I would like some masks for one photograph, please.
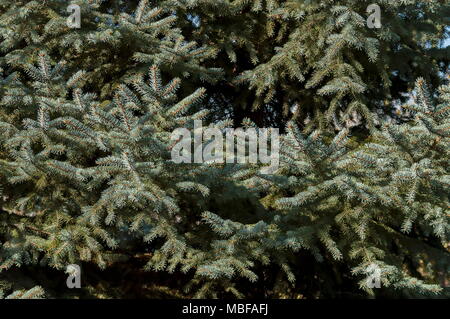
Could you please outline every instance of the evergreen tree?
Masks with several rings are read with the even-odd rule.
[[[205,93],[202,88],[176,103],[176,93],[181,80],[175,78],[164,86],[158,68],[152,67],[146,77],[142,75],[136,77],[131,88],[123,84],[118,88],[112,101],[98,102],[92,94],[84,93],[78,85],[81,79],[77,74],[65,83],[66,94],[40,98],[35,119],[25,119],[23,129],[4,121],[0,125],[3,129],[2,145],[8,160],[2,163],[3,181],[5,192],[3,198],[1,268],[7,270],[14,266],[41,264],[63,270],[70,263],[91,262],[104,269],[116,261],[148,254],[148,260],[144,268],[148,270],[173,272],[180,267],[182,272],[196,271],[189,285],[200,285],[199,296],[215,293],[214,286],[226,286],[237,294],[228,280],[237,274],[255,281],[256,276],[250,269],[253,259],[264,258],[260,250],[253,248],[251,229],[264,227],[259,223],[253,226],[222,221],[225,225],[218,227],[219,216],[205,210],[211,206],[209,198],[223,197],[224,186],[232,192],[236,182],[247,176],[238,165],[225,166],[189,164],[181,166],[171,161],[170,152],[173,143],[170,139],[171,132],[178,127],[193,127],[193,121],[203,119],[208,112],[202,110],[192,115],[187,115],[189,108],[200,100]],[[55,93],[63,85],[53,85],[62,70],[59,63],[52,67],[44,53],[39,65],[26,67],[34,79],[35,97],[43,89]],[[218,206],[222,218],[231,217],[230,211]],[[221,200],[237,201],[241,193]],[[229,239],[225,241],[219,238],[225,235]],[[227,122],[214,125],[220,128]]]
[[[450,48],[442,48],[442,40],[448,36],[448,4],[444,1],[380,1],[382,28],[370,29],[366,25],[368,1],[154,0],[71,0],[81,8],[81,28],[71,28],[66,25],[68,1],[0,1],[0,298],[83,297],[239,297],[316,297],[423,296],[446,297],[449,265],[450,89],[447,77]],[[200,119],[205,128],[217,128],[222,134],[229,127],[283,126],[280,168],[273,174],[264,173],[263,164],[207,162],[199,163],[176,163],[172,157],[180,140],[172,140],[172,133],[181,127],[193,133]],[[65,287],[67,265],[77,264],[83,268],[83,289],[74,293]],[[373,267],[380,269],[383,289],[372,289],[368,284]],[[202,150],[207,150],[214,138],[204,138]],[[148,287],[150,282],[162,287],[157,294]],[[195,134],[186,140],[195,146]]]
[[[373,112],[377,110],[392,114],[391,99],[405,99],[403,93],[408,92],[416,78],[421,76],[435,88],[442,82],[437,71],[447,71],[449,60],[449,49],[441,46],[448,33],[449,5],[444,1],[380,1],[382,28],[367,28],[368,6],[374,2],[354,0],[327,1],[195,0],[123,1],[119,0],[71,1],[81,7],[81,29],[69,29],[66,24],[68,2],[55,0],[37,1],[2,0],[0,4],[1,61],[5,65],[23,65],[36,58],[37,51],[46,50],[57,60],[66,60],[71,74],[81,69],[86,71],[85,78],[91,91],[106,98],[118,85],[154,64],[158,65],[168,77],[189,77],[181,95],[185,96],[202,85],[211,93],[206,105],[213,111],[210,116],[216,119],[233,118],[235,126],[239,126],[244,118],[249,117],[260,126],[282,127],[292,116],[303,127],[305,118],[309,120],[308,128],[312,130],[319,125],[333,127],[334,122],[344,122],[358,113],[373,127]],[[4,67],[8,76],[11,69]]]
[[[163,5],[173,7],[179,15],[189,17],[181,27],[189,38],[202,43],[208,43],[220,50],[217,59],[206,62],[224,68],[225,79],[215,86],[215,101],[222,109],[231,104],[237,126],[244,117],[249,117],[259,125],[282,127],[292,116],[302,127],[304,119],[310,119],[308,129],[312,130],[319,125],[321,129],[332,124],[334,119],[344,122],[357,112],[373,127],[373,111],[380,110],[388,114],[393,111],[388,101],[395,99],[404,99],[403,93],[408,92],[417,77],[422,76],[435,88],[442,82],[437,71],[448,69],[450,49],[440,46],[446,36],[450,7],[447,1],[376,1],[381,9],[381,29],[369,28],[366,21],[369,16],[367,9],[374,1],[346,0],[341,1],[257,0],[248,1],[166,0]]]
[[[57,0],[35,1],[24,1],[2,0],[0,4],[0,63],[10,67],[5,69],[8,73],[11,66],[18,68],[38,60],[37,53],[44,50],[53,56],[56,61],[64,59],[70,74],[84,69],[84,80],[93,92],[102,97],[110,95],[118,85],[132,78],[137,73],[142,73],[152,65],[157,65],[173,77],[190,77],[194,87],[201,81],[214,81],[220,74],[220,70],[215,68],[208,69],[202,66],[203,61],[214,56],[215,52],[209,47],[199,46],[194,42],[185,40],[180,29],[174,27],[177,17],[166,8],[153,6],[149,0],[135,1],[118,1],[86,0],[66,2]],[[81,28],[71,28],[66,24],[70,13],[66,12],[69,4],[76,4],[80,6]]]
[[[346,265],[352,265],[351,272],[361,276],[360,287],[373,294],[373,290],[367,287],[366,269],[373,264],[380,268],[383,287],[389,287],[406,290],[404,294],[436,293],[440,291],[439,282],[447,272],[450,260],[447,249],[449,234],[448,214],[449,200],[449,127],[450,115],[449,85],[440,88],[441,103],[436,105],[426,87],[423,79],[418,79],[416,86],[416,103],[408,106],[407,110],[414,113],[414,123],[396,124],[387,122],[382,130],[363,143],[357,143],[349,137],[349,129],[344,129],[331,140],[319,130],[305,136],[294,123],[289,124],[283,144],[284,155],[280,178],[283,182],[272,185],[274,207],[281,209],[282,214],[278,214],[273,218],[280,231],[276,243],[280,249],[287,248],[295,252],[304,249],[309,250],[319,263],[327,259],[340,272],[346,271]],[[434,285],[426,284],[423,279],[430,280]]]
[[[28,290],[21,290],[15,291],[12,293],[6,296],[3,295],[3,289],[0,289],[0,299],[4,297],[6,299],[38,299],[43,297],[44,295],[42,288],[38,286]]]

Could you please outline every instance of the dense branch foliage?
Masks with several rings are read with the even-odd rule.
[[[450,6],[445,0],[433,1],[407,0],[403,1],[378,1],[382,11],[382,29],[371,29],[366,26],[367,8],[373,2],[356,0],[334,1],[221,0],[217,1],[204,0],[120,1],[116,0],[72,1],[82,5],[82,29],[71,29],[66,26],[67,4],[63,1],[0,1],[2,45],[3,61],[11,65],[19,65],[36,58],[38,50],[51,51],[56,60],[66,60],[71,71],[86,70],[85,79],[93,91],[103,97],[111,93],[117,85],[154,64],[158,66],[171,77],[189,77],[185,96],[200,86],[205,86],[211,94],[207,107],[213,110],[212,118],[232,117],[237,127],[246,116],[260,125],[283,126],[292,116],[303,126],[303,120],[310,119],[308,129],[326,126],[334,121],[344,122],[358,113],[367,120],[371,128],[374,124],[372,111],[392,112],[390,99],[404,99],[402,94],[411,89],[416,78],[421,76],[435,88],[441,83],[438,70],[445,71],[449,62],[449,49],[441,46],[449,21]]]
[[[81,297],[287,297],[448,296],[449,242],[450,172],[450,89],[448,78],[449,49],[442,46],[450,9],[446,1],[378,1],[382,9],[382,29],[366,28],[367,1],[211,1],[207,0],[123,1],[80,0],[81,29],[67,27],[67,1],[0,1],[0,298]],[[224,131],[233,125],[282,127],[280,166],[273,174],[265,174],[260,164],[230,163],[175,163],[170,156],[175,144],[170,134],[179,127],[193,130],[198,119],[207,127]],[[72,263],[83,266],[83,289],[74,293],[65,287],[66,267]],[[382,289],[368,288],[368,268],[374,265],[381,269]],[[156,295],[150,283],[162,287]]]

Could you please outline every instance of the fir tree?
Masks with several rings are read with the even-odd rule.
[[[440,47],[445,36],[450,7],[445,1],[376,1],[381,9],[381,29],[369,28],[366,21],[369,15],[366,10],[374,1],[345,0],[341,1],[298,1],[254,0],[250,1],[166,0],[164,5],[173,7],[180,15],[188,18],[181,27],[187,36],[199,42],[207,41],[220,51],[214,65],[223,67],[226,77],[216,89],[215,99],[222,108],[231,103],[236,124],[238,126],[244,117],[249,117],[259,125],[282,127],[292,116],[302,127],[305,119],[309,118],[308,128],[312,131],[317,127],[332,126],[334,117],[343,123],[357,111],[373,129],[373,112],[378,109],[388,114],[393,111],[388,101],[392,99],[404,99],[401,93],[408,92],[417,77],[422,76],[435,87],[442,83],[437,71],[448,69],[449,49]]]
[[[210,93],[207,107],[213,111],[211,117],[222,120],[225,116],[233,118],[235,126],[239,126],[244,118],[249,117],[260,126],[282,126],[293,116],[302,127],[305,119],[310,119],[308,126],[312,130],[318,126],[333,126],[335,121],[344,122],[358,112],[373,129],[372,112],[379,110],[388,114],[392,112],[390,99],[404,99],[403,93],[408,92],[417,77],[422,76],[435,88],[442,82],[437,71],[447,71],[449,59],[449,49],[440,46],[449,33],[445,28],[448,24],[449,6],[445,1],[380,1],[382,28],[370,29],[366,24],[368,7],[373,1],[344,0],[340,1],[228,1],[199,0],[123,1],[119,0],[99,1],[71,1],[80,5],[82,29],[69,29],[66,24],[68,3],[61,1],[21,1],[5,0],[0,2],[1,61],[6,65],[25,65],[31,59],[36,60],[36,53],[41,50],[51,52],[55,60],[66,60],[72,74],[81,69],[86,70],[85,79],[94,93],[106,98],[123,81],[155,64],[171,77],[189,77],[181,95],[185,96],[200,86],[205,86]]]
[[[265,227],[260,222],[253,226],[231,221],[228,230],[217,226],[220,216],[207,211],[209,198],[223,194],[223,187],[233,188],[236,182],[245,177],[239,165],[223,166],[189,164],[181,166],[171,161],[170,150],[174,143],[169,138],[174,129],[181,126],[192,127],[193,121],[204,118],[208,112],[203,110],[188,116],[188,110],[202,98],[205,92],[202,88],[176,103],[176,93],[181,80],[175,79],[164,85],[158,70],[154,65],[145,77],[141,75],[134,79],[132,87],[123,85],[118,88],[112,101],[98,102],[92,94],[84,93],[78,85],[80,77],[71,77],[64,87],[71,95],[41,97],[34,119],[25,119],[23,129],[6,122],[0,123],[5,135],[2,143],[9,160],[2,165],[5,178],[2,182],[8,190],[4,195],[2,223],[4,228],[1,255],[1,268],[7,270],[15,266],[42,264],[62,270],[71,263],[91,262],[104,269],[116,261],[148,253],[146,270],[174,272],[179,267],[184,274],[192,269],[195,273],[190,284],[199,285],[198,297],[217,292],[212,287],[225,285],[237,294],[230,281],[236,274],[255,281],[257,277],[250,269],[253,259],[264,258],[261,251],[253,248],[251,229]],[[35,96],[42,88],[56,93],[54,81],[46,78],[44,74],[57,78],[60,64],[51,67],[46,56],[43,53],[39,66],[27,66],[34,79]],[[218,207],[223,218],[230,213]],[[149,246],[142,252],[140,245]],[[215,124],[221,128],[227,122]]]
[[[45,296],[43,291],[42,288],[38,286],[28,290],[17,290],[8,295],[4,296],[3,291],[3,289],[0,289],[0,300],[1,298],[10,299],[37,299],[41,298]]]
[[[280,170],[282,183],[274,183],[272,198],[277,198],[274,205],[283,213],[275,216],[274,223],[281,229],[277,242],[279,249],[288,248],[294,252],[304,249],[309,250],[319,262],[328,259],[335,260],[331,263],[354,265],[351,273],[364,277],[366,269],[373,263],[381,269],[382,286],[403,289],[405,294],[436,293],[440,292],[439,283],[449,266],[449,257],[446,248],[449,232],[448,216],[449,198],[449,113],[448,86],[443,86],[440,90],[441,104],[435,104],[422,78],[416,84],[417,100],[406,108],[414,113],[414,123],[396,124],[388,123],[369,140],[361,144],[357,143],[349,137],[349,130],[343,130],[331,140],[319,130],[304,136],[293,122],[288,126],[282,149],[284,150],[284,164]],[[361,288],[373,294],[374,290],[367,288],[367,277],[360,281]],[[418,270],[425,261],[430,269],[425,273]],[[435,285],[426,283],[425,279],[431,280]]]
[[[80,70],[85,70],[84,80],[97,95],[107,97],[119,85],[137,73],[142,73],[152,65],[157,65],[173,76],[190,77],[198,83],[202,81],[214,81],[221,71],[214,68],[207,69],[201,65],[204,60],[213,57],[215,53],[212,48],[198,45],[194,42],[186,40],[179,29],[175,27],[177,17],[166,8],[153,6],[148,0],[136,1],[114,1],[90,0],[74,1],[70,2],[79,5],[81,10],[81,28],[70,28],[67,24],[68,13],[67,8],[70,3],[58,0],[38,1],[18,1],[6,0],[0,2],[0,50],[2,54],[0,61],[3,65],[19,67],[29,64],[30,60],[37,61],[37,52],[48,51],[57,60],[65,60],[70,75]]]
[[[65,288],[66,266],[77,263],[83,267],[83,288],[76,297],[146,297],[149,281],[165,287],[172,297],[335,297],[350,293],[359,297],[449,296],[444,288],[448,275],[450,153],[450,87],[444,75],[448,70],[448,49],[442,48],[442,39],[448,36],[448,5],[443,1],[379,1],[382,11],[382,28],[370,30],[365,23],[369,1],[246,1],[211,0],[151,1],[87,0],[71,1],[81,7],[81,29],[67,27],[67,1],[0,1],[0,298],[75,297]],[[282,135],[281,164],[275,174],[265,174],[260,164],[236,163],[176,163],[171,156],[177,141],[172,140],[172,133],[180,127],[193,131],[196,119],[222,132],[231,125],[248,127],[288,125]],[[369,268],[380,268],[382,290],[368,287]],[[136,274],[137,280],[125,283],[128,273]]]

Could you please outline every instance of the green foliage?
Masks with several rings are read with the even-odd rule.
[[[381,268],[384,287],[406,288],[416,292],[427,292],[436,293],[440,290],[438,285],[429,285],[411,276],[425,259],[434,274],[447,272],[449,259],[447,248],[449,232],[448,215],[450,205],[449,188],[449,147],[450,143],[448,86],[441,88],[442,104],[434,105],[422,79],[418,79],[416,88],[417,102],[407,108],[414,113],[414,123],[396,124],[388,123],[367,142],[352,147],[349,138],[349,130],[344,129],[330,141],[318,130],[305,137],[294,124],[289,125],[283,143],[283,164],[279,172],[284,182],[273,186],[277,199],[274,204],[283,214],[275,216],[274,221],[280,230],[279,246],[295,251],[309,249],[319,262],[326,258],[353,265],[352,272],[357,275],[363,275],[368,266],[375,264]],[[367,280],[362,280],[359,285],[373,294],[366,286]],[[437,239],[425,243],[422,238],[432,236]]]
[[[38,286],[28,290],[17,290],[10,294],[6,296],[4,296],[2,291],[0,288],[0,300],[1,298],[10,299],[39,299],[44,297],[45,296],[44,292],[41,287],[38,287]]]
[[[357,113],[364,117],[373,130],[373,111],[393,112],[388,100],[403,99],[417,77],[421,76],[435,88],[442,83],[437,71],[447,71],[449,60],[449,48],[442,48],[443,39],[448,37],[448,21],[450,6],[444,1],[380,1],[382,29],[369,29],[366,25],[367,7],[374,2],[368,0],[310,1],[286,0],[282,1],[178,0],[139,1],[105,0],[79,0],[71,2],[81,5],[81,29],[71,29],[66,26],[67,2],[53,0],[39,1],[1,0],[0,5],[0,64],[21,66],[37,60],[37,52],[45,50],[58,60],[66,60],[71,75],[80,70],[87,71],[83,77],[93,92],[106,99],[118,85],[154,64],[170,77],[189,77],[182,89],[184,97],[200,86],[205,86],[210,94],[207,104],[213,118],[231,117],[237,127],[246,116],[261,126],[282,127],[292,116],[302,127],[305,119],[309,119],[309,129],[331,127],[334,121],[344,122]]]
[[[415,79],[420,76],[437,87],[441,81],[436,71],[447,69],[449,61],[449,48],[440,47],[447,31],[450,7],[446,1],[376,1],[381,8],[382,29],[371,29],[366,26],[367,8],[373,1],[350,0],[308,1],[289,0],[283,1],[241,1],[169,0],[162,2],[170,5],[182,15],[194,16],[199,23],[192,28],[191,23],[181,26],[197,41],[207,41],[219,49],[218,63],[225,71],[225,80],[229,85],[221,86],[216,96],[217,100],[239,105],[233,109],[239,125],[241,117],[250,117],[260,125],[281,126],[286,122],[280,119],[294,117],[302,126],[304,118],[312,118],[307,127],[311,130],[318,126],[323,129],[333,123],[333,117],[344,123],[355,111],[365,118],[373,129],[373,112],[379,109],[388,113],[392,110],[386,101],[405,98],[401,94],[412,88]]]
[[[1,36],[0,51],[2,55],[0,62],[15,67],[22,67],[38,59],[37,52],[44,51],[50,52],[60,60],[64,60],[72,74],[80,70],[85,70],[83,80],[88,84],[102,97],[106,96],[125,80],[130,80],[135,74],[144,72],[152,65],[158,65],[173,75],[190,77],[203,81],[214,81],[221,72],[217,69],[208,69],[200,65],[204,60],[214,56],[214,50],[198,45],[194,42],[185,40],[180,30],[174,27],[176,17],[164,8],[150,7],[149,1],[139,1],[140,5],[135,1],[115,1],[83,0],[70,2],[81,6],[81,29],[69,28],[66,24],[68,3],[63,1],[7,1],[0,1],[0,32]]]
[[[251,236],[220,253],[215,252],[236,239],[220,240],[224,230],[217,227],[218,216],[203,210],[208,208],[208,198],[217,196],[228,180],[240,181],[238,175],[241,168],[237,165],[225,167],[189,165],[181,166],[170,161],[171,133],[177,127],[193,127],[193,121],[204,118],[207,112],[203,110],[191,115],[184,114],[204,96],[204,90],[200,89],[177,103],[175,93],[181,80],[175,78],[164,86],[157,68],[152,66],[146,76],[142,75],[136,77],[131,88],[125,85],[118,87],[111,102],[99,103],[92,94],[84,93],[72,78],[66,84],[66,93],[73,88],[72,97],[64,96],[42,97],[34,119],[24,119],[24,128],[18,128],[6,122],[1,123],[4,135],[2,145],[9,159],[2,168],[6,170],[4,183],[8,185],[3,206],[2,222],[3,228],[2,269],[37,263],[63,270],[69,263],[92,262],[103,268],[133,254],[136,239],[150,248],[151,255],[143,269],[173,272],[179,267],[183,274],[195,269],[194,280],[202,284],[203,278],[209,278],[218,284],[225,284],[223,278],[232,278],[236,273],[255,281],[256,275],[248,268],[252,265],[248,257],[259,258],[260,250],[252,251]],[[36,94],[52,80],[30,72],[35,80],[32,84]],[[47,65],[47,58],[43,55],[39,67],[28,66],[28,70],[46,70],[55,77],[59,63],[53,68]],[[227,233],[227,237],[248,231],[248,226],[235,222]]]
[[[209,1],[205,0],[157,1],[71,1],[82,8],[81,30],[66,27],[66,1],[0,1],[0,298],[75,297],[65,286],[65,269],[70,264],[82,265],[83,288],[77,297],[118,298],[129,296],[224,297],[339,297],[350,291],[358,297],[449,296],[444,287],[449,269],[450,145],[450,88],[442,76],[448,65],[447,49],[439,48],[448,18],[448,6],[444,2],[402,1],[381,1],[383,28],[369,30],[365,25],[367,1]],[[260,164],[173,163],[171,133],[178,128],[194,129],[194,120],[203,120],[205,126],[222,130],[231,125],[288,124],[281,137],[280,167],[273,175],[262,174]],[[367,267],[374,264],[382,270],[382,290],[367,287]],[[409,100],[398,111],[398,99],[410,88]],[[361,123],[351,121],[362,115]]]

